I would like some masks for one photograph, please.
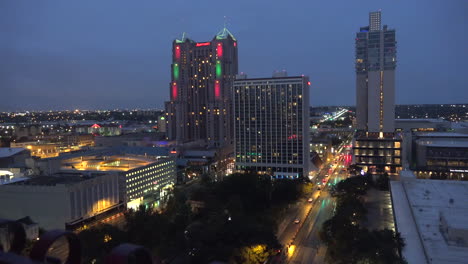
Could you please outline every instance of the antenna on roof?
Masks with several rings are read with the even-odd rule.
[[[227,26],[227,16],[224,16],[224,27],[222,28],[226,28]]]

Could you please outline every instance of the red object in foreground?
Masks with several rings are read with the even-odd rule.
[[[81,245],[77,235],[70,231],[58,230],[54,230],[44,233],[33,246],[29,257],[18,254],[26,247],[26,235],[22,226],[14,221],[0,219],[0,223],[6,226],[10,232],[12,247],[8,253],[0,249],[0,263],[9,264],[34,264],[57,263],[61,263],[61,261],[49,254],[53,244],[62,238],[66,238],[68,246],[68,255],[65,260],[64,264],[80,264],[82,255]],[[121,244],[113,249],[105,258],[105,264],[126,264],[130,263],[147,264],[153,264],[153,259],[149,251],[142,246],[130,244]],[[158,264],[160,261],[156,260]]]

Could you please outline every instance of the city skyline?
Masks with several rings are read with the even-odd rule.
[[[161,108],[170,95],[167,88],[171,75],[167,65],[171,63],[171,42],[185,31],[189,37],[200,41],[208,40],[223,27],[225,15],[229,27],[239,41],[239,72],[246,72],[250,77],[268,76],[275,70],[286,70],[292,74],[305,74],[311,77],[311,106],[332,105],[354,105],[354,55],[353,48],[355,29],[367,22],[366,13],[382,8],[386,23],[399,30],[398,47],[400,60],[396,84],[396,104],[447,103],[466,103],[468,95],[464,90],[463,62],[468,55],[463,45],[467,39],[462,32],[467,19],[463,14],[468,4],[463,1],[411,3],[390,3],[367,1],[358,6],[342,1],[340,5],[323,3],[319,6],[306,2],[285,6],[275,2],[250,3],[249,9],[242,8],[243,2],[233,5],[218,3],[176,3],[163,6],[144,0],[139,6],[113,0],[111,7],[105,2],[54,3],[47,1],[32,4],[25,1],[15,1],[10,3],[2,3],[2,27],[0,52],[6,63],[0,67],[0,84],[4,100],[0,107],[0,111],[66,109]],[[210,8],[224,10],[207,17],[202,11]],[[256,17],[268,3],[269,16]],[[277,18],[288,13],[297,13],[284,19]],[[177,9],[188,10],[179,14]]]

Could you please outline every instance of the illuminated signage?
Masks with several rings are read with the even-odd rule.
[[[208,46],[212,44],[209,42],[205,42],[203,43],[196,43],[196,47],[204,46]]]

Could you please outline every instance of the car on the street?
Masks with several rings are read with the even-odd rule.
[[[313,198],[309,198],[308,201],[309,203],[313,202]]]
[[[299,224],[300,222],[300,220],[299,219],[295,219],[294,222],[295,224]]]

